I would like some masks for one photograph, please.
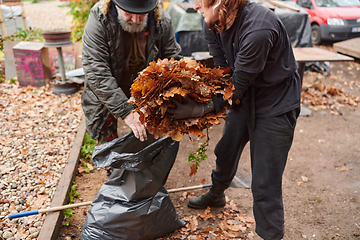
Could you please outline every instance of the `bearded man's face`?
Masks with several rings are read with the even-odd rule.
[[[135,14],[124,11],[116,6],[116,8],[118,12],[118,19],[124,31],[131,32],[141,32],[146,28],[147,24],[148,14]]]

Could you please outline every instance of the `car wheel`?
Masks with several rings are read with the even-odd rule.
[[[321,33],[320,26],[316,24],[315,24],[311,26],[311,35],[312,43],[315,45],[319,45],[321,42]]]

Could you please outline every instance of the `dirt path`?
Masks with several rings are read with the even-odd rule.
[[[31,1],[27,1],[23,2],[25,10],[25,13],[30,22],[29,26],[33,26],[35,28],[39,28],[43,30],[47,30],[70,29],[71,26],[72,15],[66,15],[70,11],[69,2],[65,1],[53,0],[55,1],[40,1],[37,3],[32,3]]]

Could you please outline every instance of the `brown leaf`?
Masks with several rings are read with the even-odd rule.
[[[190,230],[191,232],[195,232],[198,226],[198,222],[196,217],[195,216],[191,216],[190,219]]]
[[[239,225],[227,225],[227,228],[232,231],[236,232],[241,231],[245,229],[246,229],[246,228]]]
[[[189,133],[199,136],[204,136],[204,133],[196,126],[192,126],[190,127],[189,128]]]
[[[338,170],[341,172],[348,171],[349,169],[350,168],[343,166],[345,167],[342,167]]]
[[[87,170],[81,166],[79,166],[78,169],[78,173],[81,174],[85,172]]]
[[[34,198],[34,199],[30,204],[32,210],[34,210],[38,209],[44,204],[46,197],[47,196],[41,195],[37,195],[37,198]]]
[[[228,225],[226,221],[227,220],[222,220],[219,225],[219,228],[223,231],[227,230],[229,228],[227,227]]]
[[[249,223],[255,223],[255,219],[251,217],[246,217],[246,222]]]
[[[193,192],[189,192],[185,191],[185,193],[184,191],[182,195],[184,199],[190,199],[195,197],[195,194]]]
[[[233,200],[231,200],[229,204],[229,208],[234,211],[236,212],[240,212],[240,211],[237,207]]]
[[[189,175],[191,176],[196,174],[197,173],[197,169],[198,167],[194,164],[196,163],[193,163],[190,168],[190,174]]]
[[[211,214],[211,210],[209,206],[208,206],[206,210],[205,209],[204,214],[202,214],[198,213],[199,218],[203,219],[204,220],[214,220],[214,217],[212,213]]]

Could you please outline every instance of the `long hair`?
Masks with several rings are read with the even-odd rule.
[[[222,2],[220,6],[219,13],[219,20],[209,25],[210,30],[211,29],[216,29],[220,32],[227,29],[229,27],[231,27],[227,25],[232,25],[233,21],[235,18],[238,11],[246,1],[247,0],[221,0]],[[206,6],[210,7],[216,4],[218,0],[203,0],[203,2],[207,2]]]

